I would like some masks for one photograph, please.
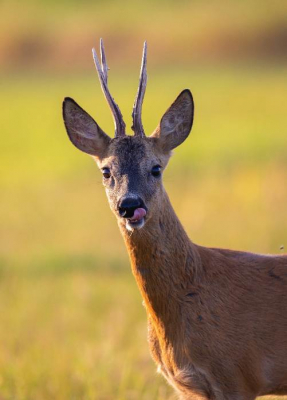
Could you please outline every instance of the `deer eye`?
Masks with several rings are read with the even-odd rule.
[[[159,177],[161,174],[161,167],[160,165],[156,165],[152,167],[151,174],[155,177]]]
[[[111,177],[111,173],[109,168],[105,167],[107,168],[103,168],[102,170],[103,176],[105,179],[109,179]]]

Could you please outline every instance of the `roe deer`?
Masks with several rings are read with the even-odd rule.
[[[162,183],[162,173],[167,165],[172,150],[182,143],[188,136],[192,126],[194,109],[192,96],[189,90],[183,90],[163,116],[158,127],[149,137],[145,136],[141,118],[141,109],[147,81],[146,66],[146,43],[144,47],[139,86],[133,109],[133,136],[126,136],[124,122],[119,108],[110,94],[107,83],[107,66],[103,45],[101,40],[101,65],[94,49],[93,55],[101,86],[112,112],[115,124],[115,138],[111,139],[87,113],[69,97],[65,99],[63,105],[63,117],[69,138],[76,147],[92,156],[103,174],[103,182],[111,209],[115,214],[129,254],[132,270],[143,298],[148,318],[148,339],[152,355],[160,371],[183,399],[250,400],[257,396],[269,394],[287,394],[287,255],[266,256],[237,251],[198,246],[190,241],[172,207]]]

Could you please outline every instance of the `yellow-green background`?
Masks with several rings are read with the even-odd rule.
[[[189,139],[175,152],[165,176],[165,184],[177,213],[193,241],[202,245],[227,247],[263,253],[279,253],[281,245],[287,247],[287,52],[287,3],[282,1],[226,1],[173,1],[169,0],[145,1],[28,1],[1,1],[0,6],[0,255],[0,400],[164,400],[174,398],[173,392],[156,372],[147,347],[145,312],[129,267],[127,255],[115,221],[108,207],[101,184],[101,177],[92,159],[76,150],[69,142],[61,119],[61,102],[65,96],[71,96],[94,117],[106,132],[113,134],[112,120],[98,83],[91,56],[91,47],[98,46],[99,37],[104,37],[110,70],[110,87],[123,112],[127,126],[131,125],[131,109],[138,82],[139,68],[143,41],[148,40],[148,85],[142,118],[147,132],[154,130],[162,114],[182,89],[191,88],[195,101],[195,123]]]

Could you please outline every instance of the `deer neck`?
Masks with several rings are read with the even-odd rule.
[[[120,222],[120,226],[127,248],[131,262],[132,270],[144,300],[145,305],[148,313],[158,325],[162,325],[165,329],[172,325],[171,331],[174,332],[174,324],[180,323],[181,314],[180,309],[182,302],[183,296],[186,296],[188,289],[198,274],[200,263],[200,259],[196,247],[189,239],[174,211],[167,195],[163,188],[161,199],[161,206],[156,214],[152,216],[141,230],[132,232],[126,230],[124,223]]]

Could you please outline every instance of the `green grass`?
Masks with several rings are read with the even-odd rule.
[[[58,269],[50,268],[49,261],[40,266],[43,270],[37,273],[31,271],[16,275],[9,273],[2,277],[0,285],[0,304],[1,326],[0,336],[1,348],[0,360],[1,370],[1,395],[5,399],[38,399],[139,399],[165,399],[168,392],[162,379],[156,377],[149,355],[146,339],[146,328],[144,310],[141,306],[140,298],[132,279],[126,272],[118,273],[108,267],[106,271],[98,267],[95,259],[93,270],[85,264],[85,259],[81,259],[77,268],[66,268],[62,258]]]
[[[66,96],[71,96],[93,116],[104,130],[111,134],[113,130],[111,116],[102,96],[95,71],[89,76],[12,77],[1,82],[0,100],[1,112],[0,182],[1,196],[0,219],[0,395],[5,400],[75,400],[164,400],[173,398],[173,394],[161,377],[157,376],[146,344],[146,320],[140,297],[130,272],[128,258],[114,218],[109,210],[96,166],[90,158],[77,151],[68,141],[61,118],[61,101]],[[189,86],[194,94],[196,110],[194,128],[190,137],[175,153],[165,176],[166,186],[176,210],[191,238],[198,244],[236,248],[264,253],[277,253],[281,245],[287,246],[287,219],[286,204],[287,194],[286,67],[270,67],[263,70],[250,66],[236,69],[210,69],[149,71],[150,75],[143,116],[147,132],[151,132],[166,109],[182,89]],[[131,109],[138,79],[138,70],[123,74],[112,70],[110,86],[129,127]]]

